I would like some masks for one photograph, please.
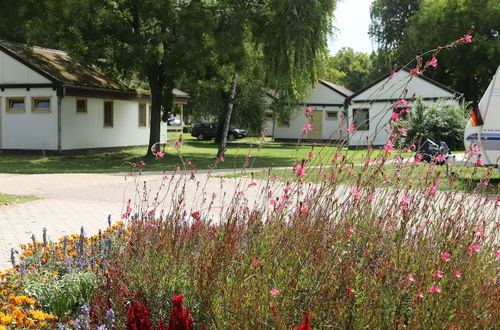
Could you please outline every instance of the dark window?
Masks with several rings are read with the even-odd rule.
[[[50,112],[51,108],[50,103],[50,98],[33,98],[32,107],[32,111],[37,112]]]
[[[338,112],[336,111],[327,111],[326,114],[328,120],[338,120]]]
[[[355,109],[354,112],[354,125],[358,131],[364,131],[369,130],[369,109]]]
[[[87,100],[85,99],[77,99],[76,102],[76,112],[79,113],[87,113]]]
[[[139,103],[139,126],[141,127],[145,127],[147,124],[147,118],[146,104],[144,103]]]
[[[104,127],[113,127],[113,102],[111,101],[105,101],[104,104]]]
[[[24,98],[7,98],[7,107],[6,111],[9,112],[24,112],[25,110],[25,103]]]

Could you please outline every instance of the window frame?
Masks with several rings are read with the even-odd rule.
[[[148,113],[147,104],[146,102],[139,102],[138,105],[138,127],[142,128],[146,128],[148,125],[147,117]],[[141,124],[141,106],[144,106],[144,111],[143,116],[144,122],[145,123]]]
[[[75,105],[75,112],[78,114],[87,114],[88,112],[88,102],[86,98],[76,98]],[[78,111],[78,103],[79,101],[83,101],[84,103],[84,111]]]
[[[103,127],[106,128],[113,128],[114,124],[114,102],[111,100],[104,100],[103,103]],[[109,124],[106,123],[106,104],[111,104],[111,112],[110,119],[111,123]]]
[[[370,129],[370,113],[369,108],[358,108],[353,110],[353,123],[357,131],[369,131]],[[362,125],[366,125],[366,129],[364,126],[358,125],[357,118],[357,113],[360,111],[366,111],[368,115],[367,118],[367,120],[362,122]]]
[[[31,112],[42,113],[49,113],[51,112],[52,102],[51,97],[32,97],[31,108]],[[47,108],[41,108],[37,110],[36,106],[35,106],[37,101],[48,101],[49,103],[49,107]]]
[[[9,113],[25,113],[26,111],[26,97],[6,97],[6,112]],[[11,101],[19,101],[22,100],[24,105],[22,109],[15,109],[11,108]]]
[[[325,113],[325,120],[334,121],[338,121],[339,119],[339,111],[337,110],[326,110]],[[335,118],[329,117],[330,112],[331,113],[335,113]]]

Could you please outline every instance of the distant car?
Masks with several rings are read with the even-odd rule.
[[[191,135],[199,140],[209,140],[216,137],[218,129],[217,125],[213,123],[201,123],[193,126],[191,133]],[[228,140],[233,140],[237,138],[242,138],[248,135],[246,130],[233,128],[229,128],[227,136]]]

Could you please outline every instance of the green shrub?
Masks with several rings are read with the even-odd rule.
[[[416,102],[415,106],[407,119],[401,122],[407,129],[407,135],[405,141],[409,142],[413,141],[421,142],[427,138],[437,143],[442,140],[447,143],[451,150],[459,150],[464,148],[463,141],[464,128],[467,122],[466,110],[456,106],[446,106],[438,103],[434,103],[427,105],[419,98]]]
[[[75,271],[59,277],[52,275],[32,276],[25,278],[24,289],[25,294],[33,297],[42,305],[42,309],[59,317],[63,317],[68,315],[77,308],[90,302],[92,296],[97,287],[97,275],[93,272],[79,271]]]

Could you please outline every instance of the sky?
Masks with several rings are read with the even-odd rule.
[[[334,55],[341,47],[350,47],[359,52],[371,53],[373,47],[368,35],[368,30],[370,22],[369,7],[373,0],[339,0],[337,4],[337,8],[334,14],[335,18],[334,25],[336,29],[333,38],[330,38],[329,43],[329,50],[331,55]]]

